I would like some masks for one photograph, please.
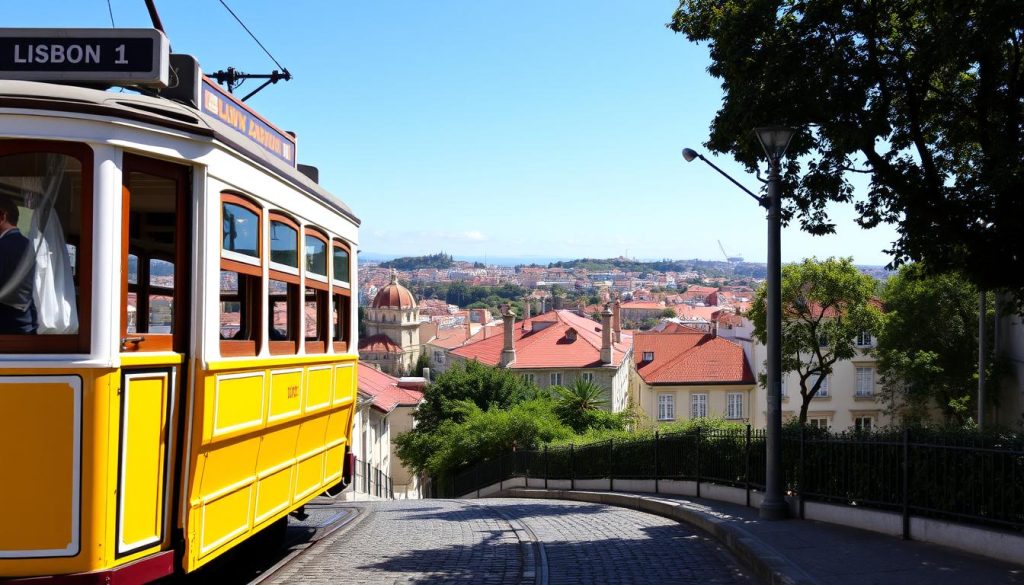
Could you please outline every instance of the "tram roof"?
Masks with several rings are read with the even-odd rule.
[[[168,99],[131,93],[116,93],[95,89],[51,83],[9,80],[0,80],[0,108],[26,109],[60,111],[109,116],[153,124],[216,139],[242,154],[264,168],[344,215],[359,226],[360,220],[345,203],[298,170],[271,156],[263,150],[250,146],[237,131],[219,120],[183,104]]]

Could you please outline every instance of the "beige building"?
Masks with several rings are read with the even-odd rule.
[[[703,417],[720,418],[739,423],[750,422],[756,407],[751,401],[754,397],[755,380],[742,346],[736,342],[717,336],[714,332],[672,323],[665,326],[659,331],[638,332],[634,335],[633,370],[631,393],[633,403],[650,419],[659,423],[664,423]]]
[[[402,376],[412,371],[421,353],[419,308],[411,292],[397,282],[397,274],[392,270],[390,283],[378,291],[370,307],[366,309],[365,323],[367,336],[359,341],[359,360],[374,365],[381,370],[396,376]]]
[[[403,465],[396,454],[392,439],[399,434],[412,430],[414,423],[413,414],[422,401],[425,382],[422,378],[408,378],[398,379],[379,371],[373,366],[360,362],[358,366],[358,392],[359,400],[353,426],[352,451],[358,460],[353,487],[345,492],[347,499],[363,499],[369,497],[389,498],[392,490],[395,499],[416,499],[423,497],[421,478]]]
[[[613,325],[613,312],[606,309],[601,323],[567,310],[550,311],[516,323],[514,314],[509,313],[503,316],[503,326],[500,334],[484,337],[478,334],[467,343],[448,352],[447,362],[476,360],[485,364],[512,369],[540,387],[569,386],[577,380],[590,381],[604,389],[609,408],[614,412],[623,411],[628,405],[629,364],[632,348],[632,338]]]
[[[861,429],[868,430],[891,424],[892,418],[885,411],[885,405],[878,397],[879,384],[876,361],[869,351],[875,346],[875,338],[865,331],[856,340],[857,355],[853,359],[840,361],[834,365],[818,393],[811,401],[808,411],[808,424],[838,431]],[[802,400],[798,373],[791,372],[783,376],[782,416],[785,421],[799,416]],[[754,398],[758,406],[753,414],[753,424],[758,427],[766,426],[766,412],[767,396],[764,388],[758,384]],[[755,342],[751,347],[755,367],[759,374],[765,374],[766,346]]]

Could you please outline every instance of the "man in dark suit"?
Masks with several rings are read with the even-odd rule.
[[[29,240],[17,228],[19,211],[13,200],[0,195],[0,334],[35,334],[38,325],[36,308],[33,297],[33,286],[35,271],[35,264]]]

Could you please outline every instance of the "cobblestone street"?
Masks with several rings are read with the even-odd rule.
[[[735,560],[712,541],[677,522],[633,510],[579,502],[500,499],[482,501],[430,500],[365,503],[356,524],[323,540],[274,574],[269,583],[458,583],[513,584],[531,583],[570,584],[625,584],[752,583]]]

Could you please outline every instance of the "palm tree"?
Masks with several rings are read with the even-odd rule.
[[[563,422],[578,432],[584,431],[592,421],[592,412],[601,410],[609,402],[604,397],[604,390],[599,386],[590,380],[577,379],[570,387],[555,386],[553,391],[557,399],[555,412]]]

